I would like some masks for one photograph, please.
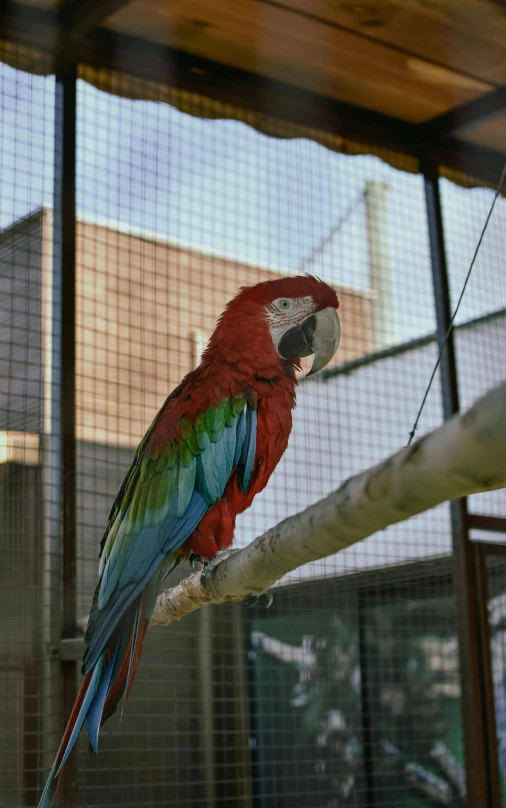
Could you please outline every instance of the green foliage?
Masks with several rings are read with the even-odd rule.
[[[347,600],[340,611],[317,611],[255,621],[254,643],[257,649],[256,677],[259,700],[259,743],[262,771],[266,768],[270,783],[277,779],[284,784],[297,779],[306,786],[285,802],[281,788],[272,801],[267,795],[260,803],[263,808],[299,808],[311,804],[312,808],[338,808],[346,806],[366,808],[372,787],[376,808],[433,808],[439,804],[428,793],[432,778],[437,778],[451,798],[451,808],[461,807],[455,783],[449,782],[430,754],[436,741],[443,741],[461,762],[460,696],[453,602],[450,597],[369,601],[360,611]],[[286,748],[285,762],[272,763],[270,749]],[[422,784],[410,782],[407,772],[413,764]]]

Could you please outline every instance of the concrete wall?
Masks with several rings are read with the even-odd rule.
[[[42,333],[41,310],[42,280],[42,218],[40,214],[17,223],[0,234],[0,430],[12,430],[22,432],[39,432],[42,428]]]

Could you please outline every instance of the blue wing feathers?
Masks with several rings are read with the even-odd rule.
[[[219,477],[214,455],[215,445],[211,443],[207,451],[201,454],[197,459],[198,473],[197,488],[208,503],[213,504],[218,500],[221,495],[219,487]]]
[[[244,410],[240,413],[234,426],[224,428],[219,439],[210,443],[207,450],[197,458],[196,488],[211,505],[221,498],[233,468],[237,466],[241,476],[242,491],[246,492],[251,478],[256,449],[256,438],[257,416],[246,404]]]
[[[179,463],[179,469],[177,493],[177,502],[171,509],[173,514],[178,517],[183,517],[188,506],[195,488],[196,468],[196,461],[194,458],[188,466]]]
[[[218,440],[210,443],[206,451],[196,458],[196,488],[209,503],[213,504],[221,498],[233,468],[236,443],[236,428],[225,426]]]
[[[226,486],[229,476],[229,471],[227,474],[227,467],[225,447],[226,439],[225,432],[229,428],[225,427],[220,438],[213,446],[213,457],[215,466],[217,471],[218,482],[218,486],[220,493],[220,498]]]
[[[243,465],[242,486],[243,493],[247,491],[252,473],[255,456],[256,448],[257,418],[257,414],[255,410],[249,410],[247,416],[247,428],[246,435],[241,454],[241,464]]]
[[[224,443],[225,460],[226,466],[226,481],[229,477],[234,466],[234,459],[236,447],[236,429],[227,427],[224,431],[224,435],[223,439]]]
[[[178,524],[173,529],[170,535],[165,534],[166,538],[162,548],[163,556],[167,555],[178,549],[197,527],[203,517],[211,507],[196,490],[194,491],[187,509],[185,513],[181,518],[177,520]]]
[[[124,572],[125,584],[113,593],[107,604],[107,608],[99,614],[83,660],[83,673],[90,671],[104,648],[109,637],[128,607],[147,584],[166,555],[178,548],[191,534],[210,507],[198,492],[194,492],[186,512],[179,520],[169,515],[157,529],[153,528],[143,531],[142,558],[132,556],[129,560]],[[128,580],[130,573],[132,577]]]
[[[240,460],[245,438],[246,438],[246,405],[244,409],[239,415],[236,427],[236,445],[233,463],[233,467],[237,466]]]

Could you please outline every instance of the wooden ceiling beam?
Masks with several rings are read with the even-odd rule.
[[[454,138],[448,138],[428,145],[427,150],[432,154],[439,164],[481,180],[491,187],[497,186],[506,160],[506,154],[489,148]]]
[[[61,7],[59,14],[61,28],[66,32],[72,36],[80,38],[86,36],[92,31],[100,27],[109,18],[131,2],[131,0],[72,0],[72,2],[68,3]]]
[[[11,0],[4,0],[0,5],[0,36],[5,39],[14,43],[36,47],[45,52],[54,53],[58,29],[56,15],[51,12]]]
[[[506,87],[500,87],[493,91],[452,109],[445,113],[422,124],[423,136],[433,140],[441,140],[442,138],[459,136],[475,128],[506,114]]]

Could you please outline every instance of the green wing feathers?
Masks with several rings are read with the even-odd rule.
[[[179,438],[154,449],[149,448],[150,439],[156,429],[158,415],[135,453],[131,467],[122,485],[109,515],[107,531],[103,542],[99,573],[102,574],[107,564],[116,566],[114,578],[118,580],[142,530],[157,527],[169,516],[183,517],[195,489],[210,506],[221,497],[233,469],[239,461],[246,433],[245,410],[247,403],[245,394],[225,399],[198,415],[194,423],[183,417],[179,423]]]

